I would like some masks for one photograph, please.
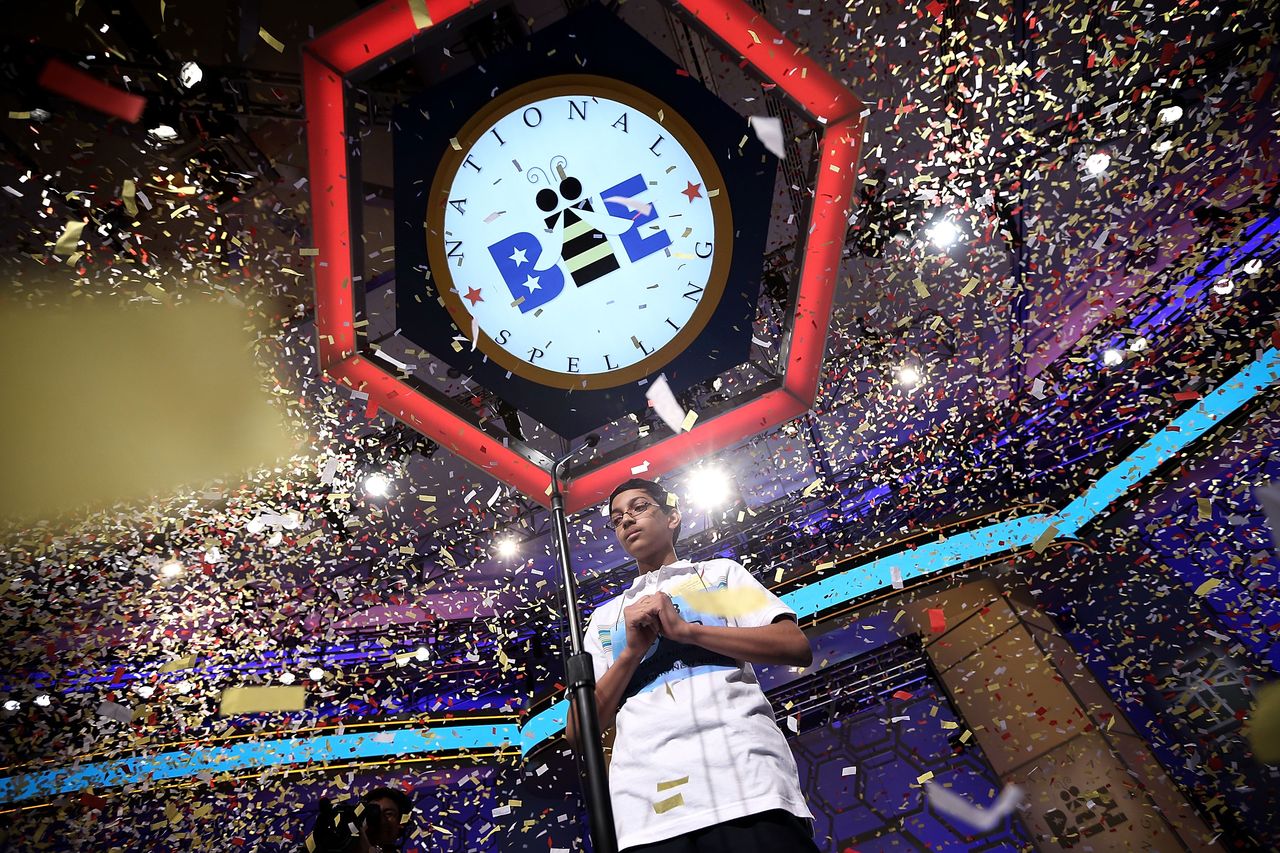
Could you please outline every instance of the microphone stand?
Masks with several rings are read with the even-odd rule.
[[[551,508],[554,537],[562,580],[561,586],[566,616],[568,643],[565,665],[567,690],[578,724],[577,738],[583,763],[585,791],[593,851],[597,853],[617,853],[618,848],[605,768],[595,689],[594,668],[590,653],[583,650],[582,641],[581,617],[578,607],[576,578],[572,568],[564,503],[559,483],[559,472],[562,465],[579,452],[598,444],[600,436],[592,434],[587,437],[582,445],[554,462],[552,468]]]

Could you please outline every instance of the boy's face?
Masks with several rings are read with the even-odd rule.
[[[610,507],[610,519],[616,522],[615,534],[629,555],[639,559],[664,552],[671,547],[675,528],[681,523],[677,509],[667,513],[652,495],[643,489],[630,489],[616,495]]]

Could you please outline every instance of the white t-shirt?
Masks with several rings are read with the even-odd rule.
[[[714,824],[772,809],[781,809],[805,819],[813,819],[800,790],[795,761],[750,663],[738,661],[702,648],[661,638],[649,649],[627,688],[616,718],[616,737],[608,775],[619,849],[662,840]],[[601,678],[627,643],[622,609],[646,595],[667,592],[687,622],[744,627],[770,625],[779,615],[796,615],[734,560],[715,559],[696,564],[683,559],[639,577],[627,591],[597,608],[588,623],[584,645],[593,658],[596,679]],[[681,597],[689,591],[753,587],[761,606],[751,614],[728,618],[699,613]]]

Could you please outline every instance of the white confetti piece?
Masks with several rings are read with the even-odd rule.
[[[645,395],[651,406],[662,420],[672,431],[677,433],[681,432],[686,417],[686,413],[675,397],[669,386],[664,373],[653,381],[648,388]]]
[[[785,159],[786,155],[784,144],[783,130],[780,118],[765,116],[750,116],[748,121],[757,138],[766,149],[780,159]]]
[[[1017,807],[1022,797],[1022,790],[1017,785],[1009,785],[1004,788],[991,806],[984,808],[975,805],[959,795],[937,783],[926,782],[925,787],[929,803],[935,810],[964,823],[978,832],[988,832],[994,828]]]

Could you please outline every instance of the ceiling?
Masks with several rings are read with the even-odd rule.
[[[1275,13],[1267,4],[908,2],[853,0],[841,3],[760,3],[762,11],[869,106],[858,203],[851,221],[818,400],[811,413],[712,458],[734,474],[744,519],[692,512],[683,533],[691,552],[734,537],[758,512],[780,531],[823,515],[839,528],[837,547],[856,550],[944,520],[1030,503],[1063,504],[1186,405],[1173,394],[1214,387],[1270,340],[1276,316],[1272,241],[1233,255],[1232,291],[1215,294],[1209,268],[1277,210]],[[4,548],[10,586],[0,624],[13,649],[1,669],[11,691],[36,678],[59,683],[82,705],[163,662],[195,654],[201,663],[188,693],[170,693],[164,719],[202,719],[229,678],[275,678],[281,668],[328,648],[342,667],[334,695],[393,696],[404,705],[368,704],[361,714],[465,700],[496,707],[534,691],[559,665],[537,634],[557,616],[546,512],[487,476],[320,378],[314,365],[308,187],[298,48],[361,7],[336,0],[300,4],[85,2],[15,6],[3,44],[0,112],[48,116],[0,121],[0,236],[11,301],[40,308],[76,294],[123,304],[151,300],[157,283],[175,300],[232,299],[265,328],[257,346],[270,389],[312,451],[245,483],[208,484],[144,504],[8,526]],[[545,1],[486,6],[464,26],[443,28],[362,91],[365,277],[371,340],[500,433],[510,429],[491,394],[395,336],[389,109],[405,97],[470,67],[485,50],[562,18],[573,4]],[[620,16],[746,118],[779,109],[791,137],[777,181],[751,362],[681,396],[686,407],[703,411],[745,392],[775,369],[796,245],[812,183],[812,129],[683,20],[652,0],[619,4]],[[36,74],[53,57],[148,97],[148,114],[132,126],[42,91]],[[575,561],[584,579],[629,570],[596,510],[575,518]],[[602,451],[652,442],[666,427],[644,411],[605,427]],[[75,265],[51,251],[67,218],[88,214],[95,225]],[[377,640],[401,650],[431,642],[434,685],[419,685]],[[152,186],[156,209],[126,217],[119,194],[124,179]],[[362,496],[358,478],[374,468],[395,474],[389,499]],[[564,448],[558,437],[522,416],[529,444],[549,454]],[[157,583],[155,566],[173,554],[202,570]],[[183,61],[202,65],[206,84],[187,92],[172,83]],[[949,250],[933,245],[927,228],[945,217],[962,232]],[[258,529],[251,519],[293,512],[296,527]],[[147,132],[159,120],[175,123],[180,138],[160,145]],[[925,380],[909,390],[894,378],[903,364],[918,366]],[[505,536],[521,542],[517,556],[499,556],[493,545]],[[1091,176],[1084,161],[1102,151],[1111,162]],[[525,656],[528,666],[504,664],[493,648]],[[1122,365],[1101,363],[1107,345],[1125,352]],[[1181,300],[1163,321],[1138,322]],[[1251,256],[1267,259],[1258,272],[1244,272]],[[1159,111],[1175,105],[1182,116],[1162,122]]]

